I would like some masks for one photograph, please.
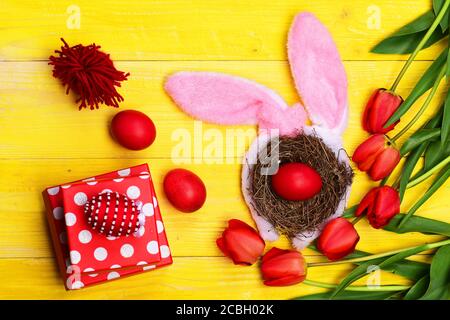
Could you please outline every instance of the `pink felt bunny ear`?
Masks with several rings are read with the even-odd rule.
[[[180,108],[188,114],[200,120],[218,124],[230,125],[245,124],[258,124],[260,129],[280,129],[280,134],[290,134],[302,128],[306,119],[306,114],[303,108],[299,105],[289,108],[281,97],[273,91],[266,87],[246,79],[218,73],[206,72],[178,72],[168,77],[164,86],[166,91]]]
[[[291,27],[288,38],[288,56],[295,84],[308,112],[310,118],[315,124],[323,126],[341,133],[347,125],[347,79],[345,70],[336,47],[328,31],[314,15],[304,12],[296,16]]]

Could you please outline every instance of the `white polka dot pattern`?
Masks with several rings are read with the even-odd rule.
[[[91,272],[95,270],[94,269],[89,267],[87,268],[86,268],[82,271],[85,273]],[[91,277],[95,277],[99,274],[95,273],[87,274]]]
[[[89,243],[92,239],[92,235],[90,231],[86,230],[83,230],[79,233],[78,238],[81,243],[85,244]]]
[[[84,283],[80,281],[77,281],[73,282],[70,286],[69,284],[69,289],[75,290],[80,289],[84,287]]]
[[[162,245],[161,247],[160,245],[161,258],[166,258],[170,256],[170,250],[168,246],[166,245]]]
[[[82,206],[86,203],[88,199],[86,194],[82,192],[79,192],[75,194],[74,199],[75,204],[79,205],[77,206]]]
[[[149,217],[154,215],[154,208],[152,203],[147,203],[143,205],[141,210],[144,214],[145,216]]]
[[[159,252],[158,243],[157,241],[150,241],[147,245],[147,251],[151,254],[157,254]]]
[[[107,278],[108,280],[112,280],[120,277],[120,274],[117,272],[110,272],[109,274],[108,272]]]
[[[78,251],[74,250],[73,250],[71,251],[70,252],[70,260],[71,264],[78,264],[81,260],[81,255]]]
[[[120,252],[122,256],[122,257],[126,258],[130,258],[134,253],[134,249],[132,245],[128,244],[125,244],[121,247]]]
[[[116,173],[118,173],[118,175],[122,177],[129,176],[131,171],[130,168],[127,168],[125,169],[120,170]]]
[[[68,227],[70,227],[74,225],[75,225],[75,224],[77,220],[75,214],[74,214],[70,212],[69,212],[65,214],[65,222]]]
[[[127,196],[131,199],[137,199],[140,195],[140,189],[136,186],[130,186],[127,190]]]
[[[63,208],[58,206],[53,209],[53,215],[56,220],[60,220],[62,219],[64,215],[64,211]]]
[[[164,231],[164,227],[163,223],[159,220],[156,221],[157,230],[158,234],[162,233]]]
[[[149,172],[144,171],[140,173],[139,177],[142,179],[148,179],[150,177]]]
[[[58,186],[56,187],[50,188],[47,190],[48,194],[53,196],[58,194],[60,190],[60,187]]]
[[[108,254],[107,250],[105,248],[101,247],[100,247],[96,249],[95,248],[94,255],[95,259],[99,261],[103,261],[107,258]]]
[[[64,231],[60,233],[59,237],[61,244],[67,244],[67,233]]]

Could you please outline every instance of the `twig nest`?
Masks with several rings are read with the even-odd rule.
[[[339,203],[345,195],[347,188],[352,183],[353,172],[349,165],[340,161],[333,151],[327,146],[321,138],[314,134],[310,135],[301,133],[293,137],[281,136],[278,142],[274,140],[268,142],[266,148],[262,148],[255,164],[250,171],[250,178],[252,182],[249,192],[255,211],[267,220],[281,233],[291,238],[315,230],[324,221],[335,213]],[[278,144],[279,162],[280,166],[287,163],[304,163],[314,169],[320,176],[322,180],[322,187],[319,193],[307,200],[293,201],[284,199],[275,192],[272,186],[272,176],[264,172],[271,170],[261,170],[270,165],[266,160],[262,164],[261,159],[272,156],[271,148]]]

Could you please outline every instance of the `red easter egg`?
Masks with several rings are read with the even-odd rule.
[[[170,203],[179,210],[187,213],[196,211],[202,207],[206,199],[206,189],[202,180],[194,173],[188,170],[177,168],[179,169],[174,169],[167,173],[164,179],[164,191]]]
[[[111,133],[118,143],[127,148],[133,150],[141,150],[146,148],[154,142],[156,135],[156,131],[155,126],[151,119],[144,113],[134,110],[125,110],[116,114],[112,120],[111,125]]]
[[[310,199],[319,193],[322,187],[322,180],[318,172],[306,164],[302,163],[288,163],[281,165],[277,173],[272,176],[272,186],[276,194],[285,199],[293,201],[304,200]]]
[[[112,236],[116,237],[127,236],[139,230],[140,225],[139,216],[139,211],[134,201],[126,196],[115,192],[106,192],[93,196],[85,205],[84,210],[91,228],[106,236]]]

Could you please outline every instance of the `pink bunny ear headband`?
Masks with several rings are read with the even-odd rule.
[[[212,123],[226,125],[257,124],[261,132],[246,155],[242,172],[242,191],[260,233],[265,240],[273,241],[279,237],[277,226],[264,217],[255,209],[252,197],[249,191],[252,187],[250,178],[254,162],[262,145],[267,145],[269,137],[263,133],[270,129],[278,129],[281,136],[293,136],[297,134],[318,135],[335,154],[338,160],[348,166],[348,158],[342,150],[341,135],[346,128],[348,111],[347,100],[347,77],[337,49],[328,31],[312,13],[302,12],[295,17],[288,36],[288,58],[296,88],[305,105],[298,103],[291,107],[275,92],[264,86],[243,78],[219,73],[203,72],[178,72],[168,77],[165,83],[165,90],[183,111],[195,118]],[[342,215],[350,190],[350,184],[333,212],[322,223],[312,230],[306,230],[291,238],[294,247],[303,248],[319,235],[323,226],[328,220]],[[305,126],[308,115],[313,126]]]

